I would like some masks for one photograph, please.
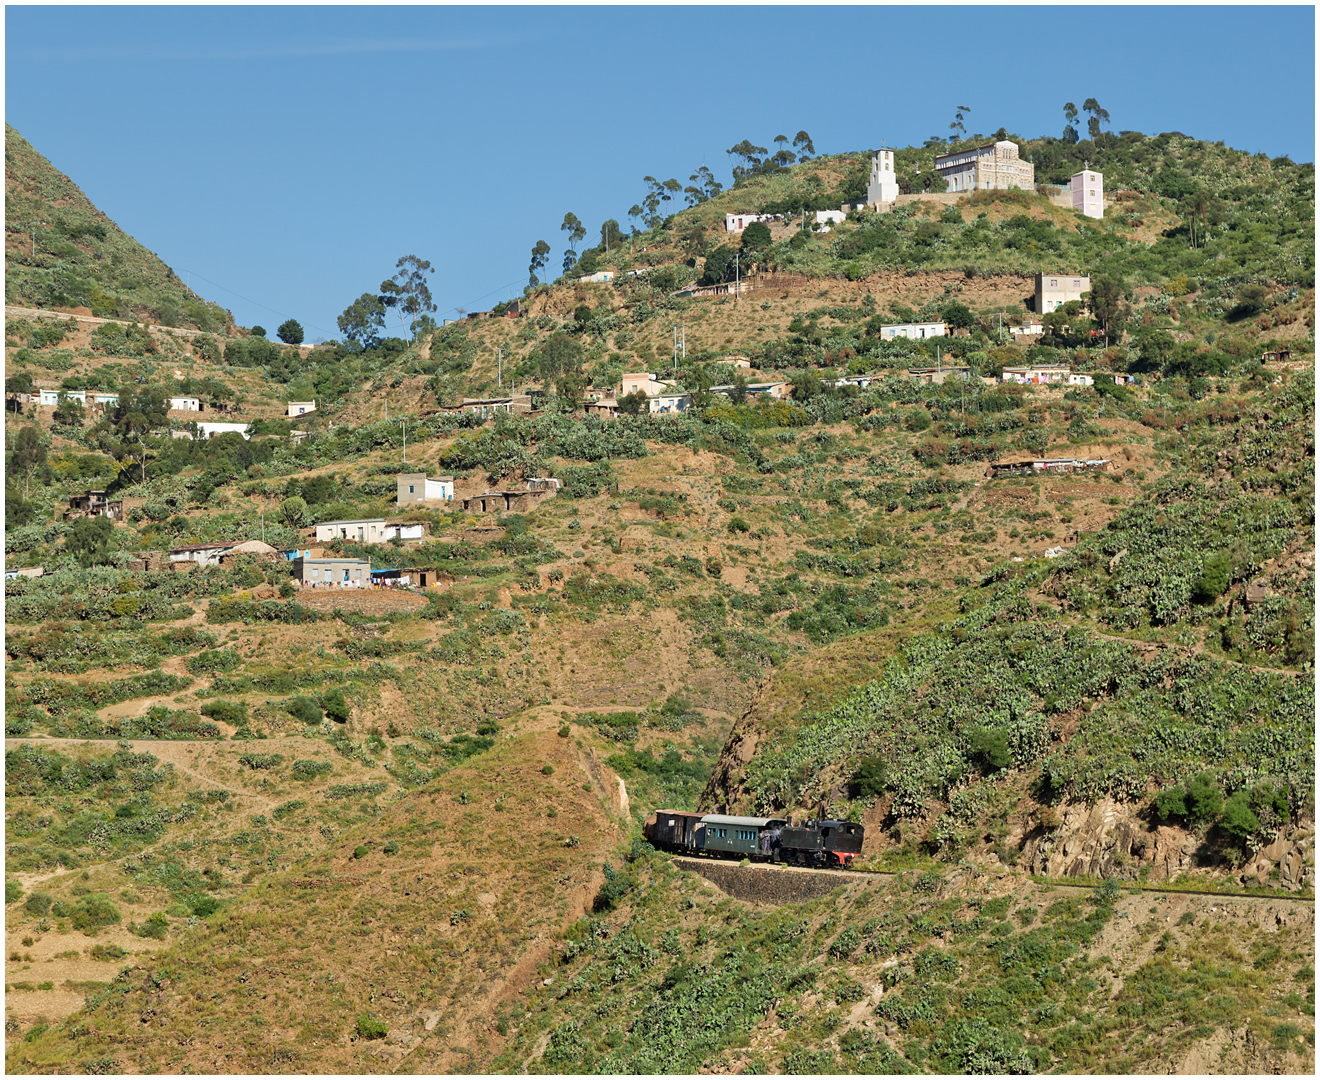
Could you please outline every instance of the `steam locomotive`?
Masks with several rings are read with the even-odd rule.
[[[750,859],[755,862],[771,862],[810,867],[848,869],[861,850],[864,832],[862,825],[848,821],[809,819],[795,825],[791,818],[765,818],[696,813],[662,809],[654,812],[643,825],[644,838],[657,848],[681,854]]]

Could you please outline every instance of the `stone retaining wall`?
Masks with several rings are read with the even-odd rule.
[[[748,902],[775,905],[807,901],[825,896],[838,888],[872,880],[869,875],[847,876],[837,873],[761,865],[741,866],[735,863],[699,858],[675,857],[672,862],[681,869],[696,872],[736,899]]]

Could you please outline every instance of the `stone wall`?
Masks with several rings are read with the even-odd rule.
[[[734,862],[700,858],[675,857],[672,862],[681,869],[696,872],[736,899],[748,902],[774,905],[807,901],[825,896],[840,887],[871,880],[870,875],[846,875],[841,872],[828,872],[755,864],[741,866]]]

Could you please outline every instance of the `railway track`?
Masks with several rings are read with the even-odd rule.
[[[866,869],[817,869],[770,863],[752,863],[744,867],[729,860],[688,856],[671,856],[675,864],[714,880],[713,875],[702,872],[719,868],[762,873],[795,875],[817,880],[832,879],[840,881],[895,878],[901,872]],[[1164,889],[1148,887],[1134,887],[1120,884],[1122,894],[1129,895],[1209,897],[1225,901],[1275,901],[1315,905],[1314,895],[1257,894],[1219,891],[1211,889]],[[1093,883],[1054,881],[1029,877],[1021,879],[1041,887],[1091,891],[1097,886]]]

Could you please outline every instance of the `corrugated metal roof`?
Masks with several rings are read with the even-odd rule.
[[[764,828],[772,824],[786,824],[786,818],[768,818],[716,815],[712,814],[703,816],[702,822],[710,824],[740,826],[745,827]]]

